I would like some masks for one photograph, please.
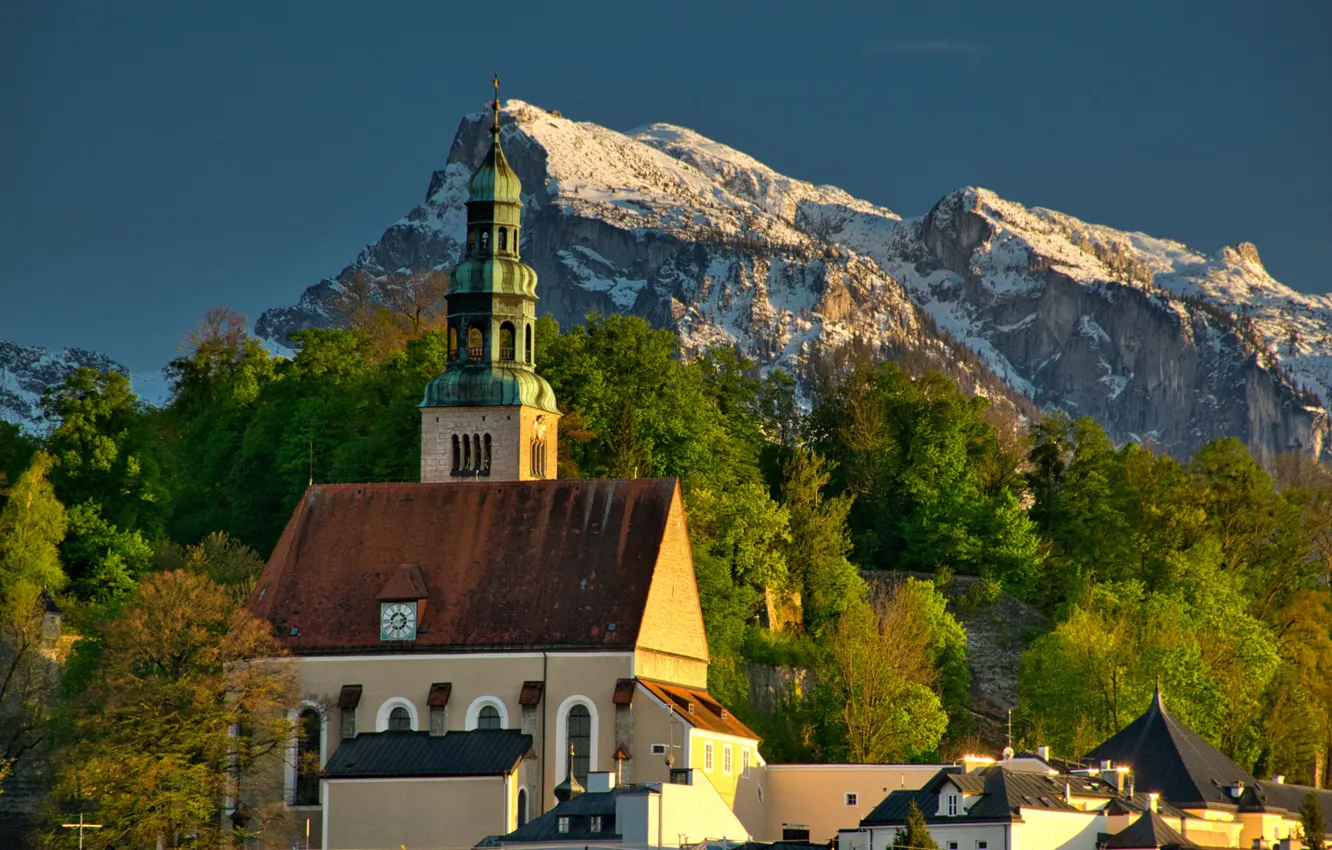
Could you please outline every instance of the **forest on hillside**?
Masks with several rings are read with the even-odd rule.
[[[682,484],[711,653],[710,690],[762,734],[768,760],[899,761],[950,758],[974,743],[966,637],[943,592],[956,575],[978,576],[962,605],[987,603],[1006,591],[1048,615],[1051,625],[1021,658],[1014,730],[1018,745],[1049,744],[1059,756],[1077,757],[1144,711],[1158,683],[1176,715],[1253,773],[1310,783],[1332,746],[1332,470],[1298,454],[1259,461],[1236,439],[1218,440],[1185,462],[1137,444],[1115,446],[1094,421],[1054,415],[1023,422],[963,393],[945,376],[852,356],[820,370],[802,405],[794,379],[781,371],[759,379],[755,365],[726,348],[684,359],[673,334],[630,316],[593,317],[563,332],[547,317],[537,324],[537,365],[561,404],[560,477],[678,477]],[[0,677],[0,773],[18,757],[42,751],[54,761],[57,796],[97,797],[101,806],[143,807],[142,777],[113,769],[127,754],[154,747],[176,753],[174,764],[206,794],[225,764],[228,713],[199,695],[227,689],[227,661],[274,649],[240,605],[308,482],[416,481],[419,467],[419,404],[425,384],[445,367],[446,338],[427,323],[356,322],[351,330],[302,330],[291,359],[271,356],[238,315],[218,308],[189,336],[168,369],[175,395],[164,410],[140,404],[121,373],[81,370],[45,396],[46,432],[36,436],[0,422]],[[750,707],[748,670],[756,664],[807,670],[807,683],[767,715]],[[51,684],[33,667],[41,612],[54,601],[76,639],[62,651],[63,678]],[[874,593],[860,573],[871,569],[929,574]],[[133,721],[125,691],[160,699],[153,721]],[[157,646],[180,638],[197,668],[162,662]],[[246,711],[281,702],[283,683],[267,682]],[[199,711],[223,744],[175,721]]]

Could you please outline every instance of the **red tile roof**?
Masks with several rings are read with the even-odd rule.
[[[498,483],[318,485],[310,488],[296,508],[248,603],[251,613],[272,623],[283,643],[294,654],[541,648],[633,648],[636,643],[649,589],[677,485],[674,479],[570,480]],[[419,585],[427,595],[415,641],[383,642],[379,639],[380,597]]]
[[[761,738],[720,704],[706,691],[652,680],[638,679],[639,683],[660,700],[675,709],[677,715],[696,729],[757,740]]]

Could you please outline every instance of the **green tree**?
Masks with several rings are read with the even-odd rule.
[[[904,828],[896,832],[893,843],[894,850],[938,850],[938,846],[929,830],[923,814],[916,802],[912,800],[909,804],[908,814]]]
[[[1300,811],[1302,838],[1305,847],[1309,850],[1324,850],[1326,843],[1326,829],[1318,799],[1314,792],[1310,791],[1306,796]]]
[[[59,547],[65,537],[68,525],[66,511],[57,498],[48,477],[55,460],[45,452],[37,452],[29,467],[18,479],[0,515],[0,617],[26,619],[44,587],[54,593],[64,589],[66,576],[61,564]]]
[[[114,525],[103,516],[101,505],[90,501],[73,507],[69,512],[69,534],[62,547],[62,554],[74,583],[74,590],[81,599],[105,603],[131,593],[139,579],[152,568],[153,547],[138,529],[127,530]]]
[[[818,455],[807,449],[794,449],[786,470],[781,501],[789,516],[789,541],[785,548],[785,557],[793,586],[800,594],[804,623],[807,629],[816,634],[836,621],[850,607],[861,602],[865,593],[865,584],[847,557],[852,550],[847,519],[853,498],[847,494],[827,498],[823,492],[830,479],[828,464]]]
[[[223,532],[215,532],[205,537],[199,544],[183,547],[165,540],[155,548],[154,559],[156,568],[161,571],[184,570],[206,577],[226,590],[238,604],[243,604],[265,566],[265,562],[254,550]]]
[[[50,476],[63,503],[70,505],[94,502],[109,522],[121,528],[142,530],[150,537],[159,536],[168,510],[166,488],[162,483],[150,427],[125,375],[115,370],[103,372],[81,367],[43,395],[44,415],[55,427],[47,441],[47,449],[60,461]]]
[[[18,425],[0,420],[0,510],[4,507],[8,489],[28,467],[38,448],[38,441],[23,431]]]
[[[244,800],[281,799],[280,789],[264,785],[272,776],[281,783],[281,760],[293,733],[286,711],[296,696],[294,669],[283,663],[246,663],[256,659],[275,659],[283,654],[268,626],[252,618],[223,590],[203,576],[177,571],[145,577],[119,614],[103,628],[100,661],[86,690],[71,703],[73,730],[68,744],[58,754],[59,794],[90,809],[104,826],[97,841],[115,846],[231,846],[219,828],[218,803],[238,782]],[[280,802],[271,811],[256,804],[251,809],[260,828],[279,814]]]

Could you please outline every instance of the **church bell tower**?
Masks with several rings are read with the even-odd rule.
[[[501,150],[498,80],[496,76],[491,149],[470,180],[464,257],[451,271],[447,296],[448,328],[448,363],[444,371],[428,383],[422,403],[421,482],[468,480],[513,481],[556,478],[558,411],[551,386],[535,372],[534,332],[537,274],[520,260],[521,184]]]

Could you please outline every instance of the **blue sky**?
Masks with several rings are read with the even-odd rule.
[[[337,271],[423,196],[431,171],[443,163],[460,115],[483,108],[492,71],[501,73],[505,94],[621,130],[660,120],[691,127],[795,177],[835,185],[906,215],[921,214],[949,189],[978,184],[1025,204],[1051,207],[1093,222],[1180,240],[1206,252],[1242,240],[1255,242],[1270,272],[1290,286],[1313,293],[1332,288],[1332,5],[1321,0],[1074,3],[767,2],[559,3],[362,2],[90,3],[8,0],[0,12],[0,338],[22,343],[99,348],[135,369],[157,368],[208,307],[222,302],[250,314],[293,301],[305,286]]]

